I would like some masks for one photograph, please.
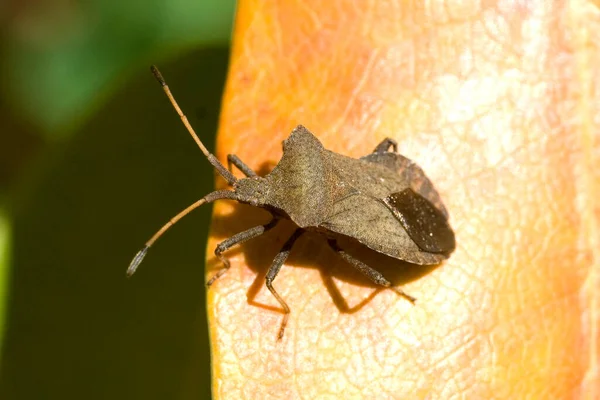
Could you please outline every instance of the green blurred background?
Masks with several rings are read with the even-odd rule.
[[[164,236],[132,279],[125,279],[125,270],[133,255],[155,230],[181,209],[208,192],[213,186],[213,172],[183,127],[147,68],[153,63],[159,65],[176,98],[210,149],[213,145],[228,59],[228,49],[235,5],[233,0],[91,0],[86,2],[58,0],[32,1],[6,0],[0,4],[0,302],[0,399],[193,399],[210,397],[210,364],[206,317],[203,263],[210,207],[195,212]]]

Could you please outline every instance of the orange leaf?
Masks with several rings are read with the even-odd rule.
[[[380,291],[338,259],[319,238],[302,238],[273,284],[291,307],[290,321],[282,341],[275,340],[282,316],[279,305],[264,286],[264,273],[292,230],[284,226],[227,253],[233,268],[210,288],[208,298],[213,360],[214,398],[464,398],[600,398],[598,365],[599,281],[599,227],[600,87],[598,81],[600,19],[597,6],[587,2],[475,2],[441,1],[421,2],[313,0],[283,2],[241,0],[239,4],[230,69],[218,139],[219,159],[233,152],[254,169],[267,172],[281,157],[281,143],[300,122],[314,132],[329,150],[355,157],[367,154],[386,136],[398,140],[400,152],[417,162],[435,183],[449,210],[459,246],[448,262],[437,268],[396,268],[383,261],[377,268],[393,276],[418,301],[415,307],[389,290]],[[267,212],[222,201],[215,206],[210,253],[219,241],[249,227],[269,221]],[[210,258],[208,276],[220,265]]]

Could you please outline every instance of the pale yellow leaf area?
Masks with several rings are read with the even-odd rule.
[[[436,267],[408,266],[382,258],[375,267],[419,300],[414,306],[390,290],[380,290],[338,258],[319,236],[301,237],[273,284],[289,305],[292,313],[282,341],[276,339],[283,312],[264,284],[266,270],[294,228],[284,225],[227,253],[233,267],[207,291],[213,370],[213,396],[223,399],[599,399],[600,205],[600,13],[597,2],[581,1],[323,1],[319,0],[267,1],[240,0],[236,17],[232,54],[218,137],[217,156],[224,162],[230,152],[264,175],[282,157],[281,143],[298,123],[307,126],[330,150],[356,158],[369,153],[385,136],[397,139],[401,153],[417,162],[434,182],[449,211],[458,246],[448,261]],[[235,233],[270,220],[266,211],[223,201],[215,205],[210,241],[207,279],[221,266],[212,255],[216,244]]]

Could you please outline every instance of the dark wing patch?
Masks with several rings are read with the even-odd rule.
[[[418,245],[421,250],[432,253],[440,253],[447,254],[452,252],[455,248],[455,237],[451,228],[445,215],[429,201],[411,189],[409,188],[400,192],[392,194],[385,198],[384,202],[390,209],[394,215],[400,222],[413,241]]]

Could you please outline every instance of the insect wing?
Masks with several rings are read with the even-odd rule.
[[[421,265],[427,265],[436,264],[447,258],[446,254],[423,251],[412,238],[387,205],[383,201],[363,194],[355,194],[339,200],[332,206],[332,211],[325,221],[320,224],[321,227],[333,232],[353,238],[368,247],[376,251],[398,259]]]
[[[399,185],[396,190],[389,192],[391,193],[400,192],[405,189],[407,185],[430,202],[441,211],[445,218],[448,218],[448,213],[439,195],[431,182],[420,167],[411,160],[399,154],[390,152],[384,153],[372,153],[360,159],[371,163],[383,166],[390,170],[394,171],[399,177],[398,181],[403,183],[403,186]]]

